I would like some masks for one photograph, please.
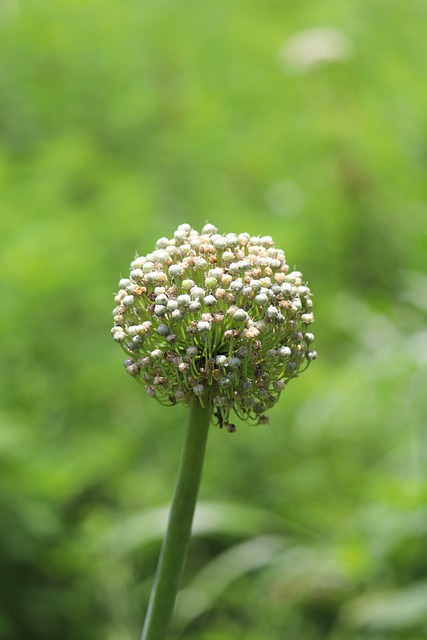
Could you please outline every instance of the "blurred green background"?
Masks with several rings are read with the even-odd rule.
[[[171,234],[184,221],[200,229],[207,220],[221,230],[272,236],[286,252],[289,264],[302,270],[315,294],[317,363],[285,392],[265,428],[239,424],[234,436],[212,428],[190,556],[177,609],[174,638],[197,640],[361,640],[419,640],[427,637],[426,313],[427,309],[427,6],[424,0],[343,0],[147,1],[64,0],[0,1],[0,140],[2,312],[0,444],[0,638],[7,640],[131,640],[139,637],[177,467],[186,418],[185,409],[158,406],[123,372],[121,351],[110,338],[112,295],[135,253],[149,253],[158,237]]]

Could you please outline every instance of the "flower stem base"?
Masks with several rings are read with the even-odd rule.
[[[166,640],[171,625],[176,597],[183,571],[191,533],[192,522],[201,478],[207,438],[210,421],[210,409],[201,407],[195,400],[190,407],[187,431],[182,453],[176,486],[170,512],[168,525],[161,551],[155,580],[152,590],[143,630],[141,640]]]

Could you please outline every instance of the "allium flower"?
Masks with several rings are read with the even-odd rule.
[[[274,405],[289,381],[304,371],[317,354],[310,346],[315,336],[308,330],[313,322],[311,293],[299,271],[290,271],[282,250],[276,248],[271,237],[252,237],[246,233],[219,234],[213,225],[207,223],[200,234],[186,223],[178,227],[172,239],[160,238],[154,251],[144,257],[137,257],[132,261],[129,278],[121,279],[115,300],[113,337],[123,348],[127,356],[124,363],[127,372],[145,387],[148,394],[164,404],[182,403],[188,406],[195,397],[202,407],[211,407],[216,424],[233,432],[236,428],[230,421],[230,412],[234,411],[240,419],[267,422],[265,411]]]

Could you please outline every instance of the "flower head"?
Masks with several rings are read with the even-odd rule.
[[[271,237],[251,237],[248,233],[219,235],[214,225],[206,225],[200,234],[188,225],[179,225],[172,239],[161,238],[153,252],[144,257],[137,256],[131,264],[129,278],[121,278],[115,299],[113,339],[120,343],[126,354],[124,365],[127,372],[144,385],[148,394],[165,404],[188,403],[195,399],[203,406],[211,406],[217,423],[232,432],[236,428],[229,422],[232,409],[241,419],[252,419],[262,424],[266,422],[265,412],[274,405],[289,381],[303,371],[317,355],[312,346],[314,336],[309,330],[313,320],[311,293],[299,271],[290,271],[282,250],[276,248]]]

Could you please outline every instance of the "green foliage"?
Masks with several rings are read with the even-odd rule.
[[[171,497],[185,426],[185,409],[159,406],[124,374],[119,353],[110,337],[112,293],[136,250],[143,255],[184,221],[200,229],[207,220],[225,231],[270,235],[287,251],[287,262],[302,269],[314,293],[317,361],[271,412],[269,428],[239,425],[235,436],[212,429],[201,493],[202,502],[176,617],[176,639],[209,640],[284,638],[291,640],[420,640],[427,637],[425,607],[427,568],[426,393],[426,158],[427,96],[424,79],[426,8],[422,0],[362,2],[194,2],[38,2],[9,0],[0,6],[0,145],[2,314],[0,445],[0,636],[9,639],[130,640],[140,633],[160,543],[164,510]],[[286,61],[286,44],[297,32],[330,26],[349,40],[348,57],[305,69]]]

